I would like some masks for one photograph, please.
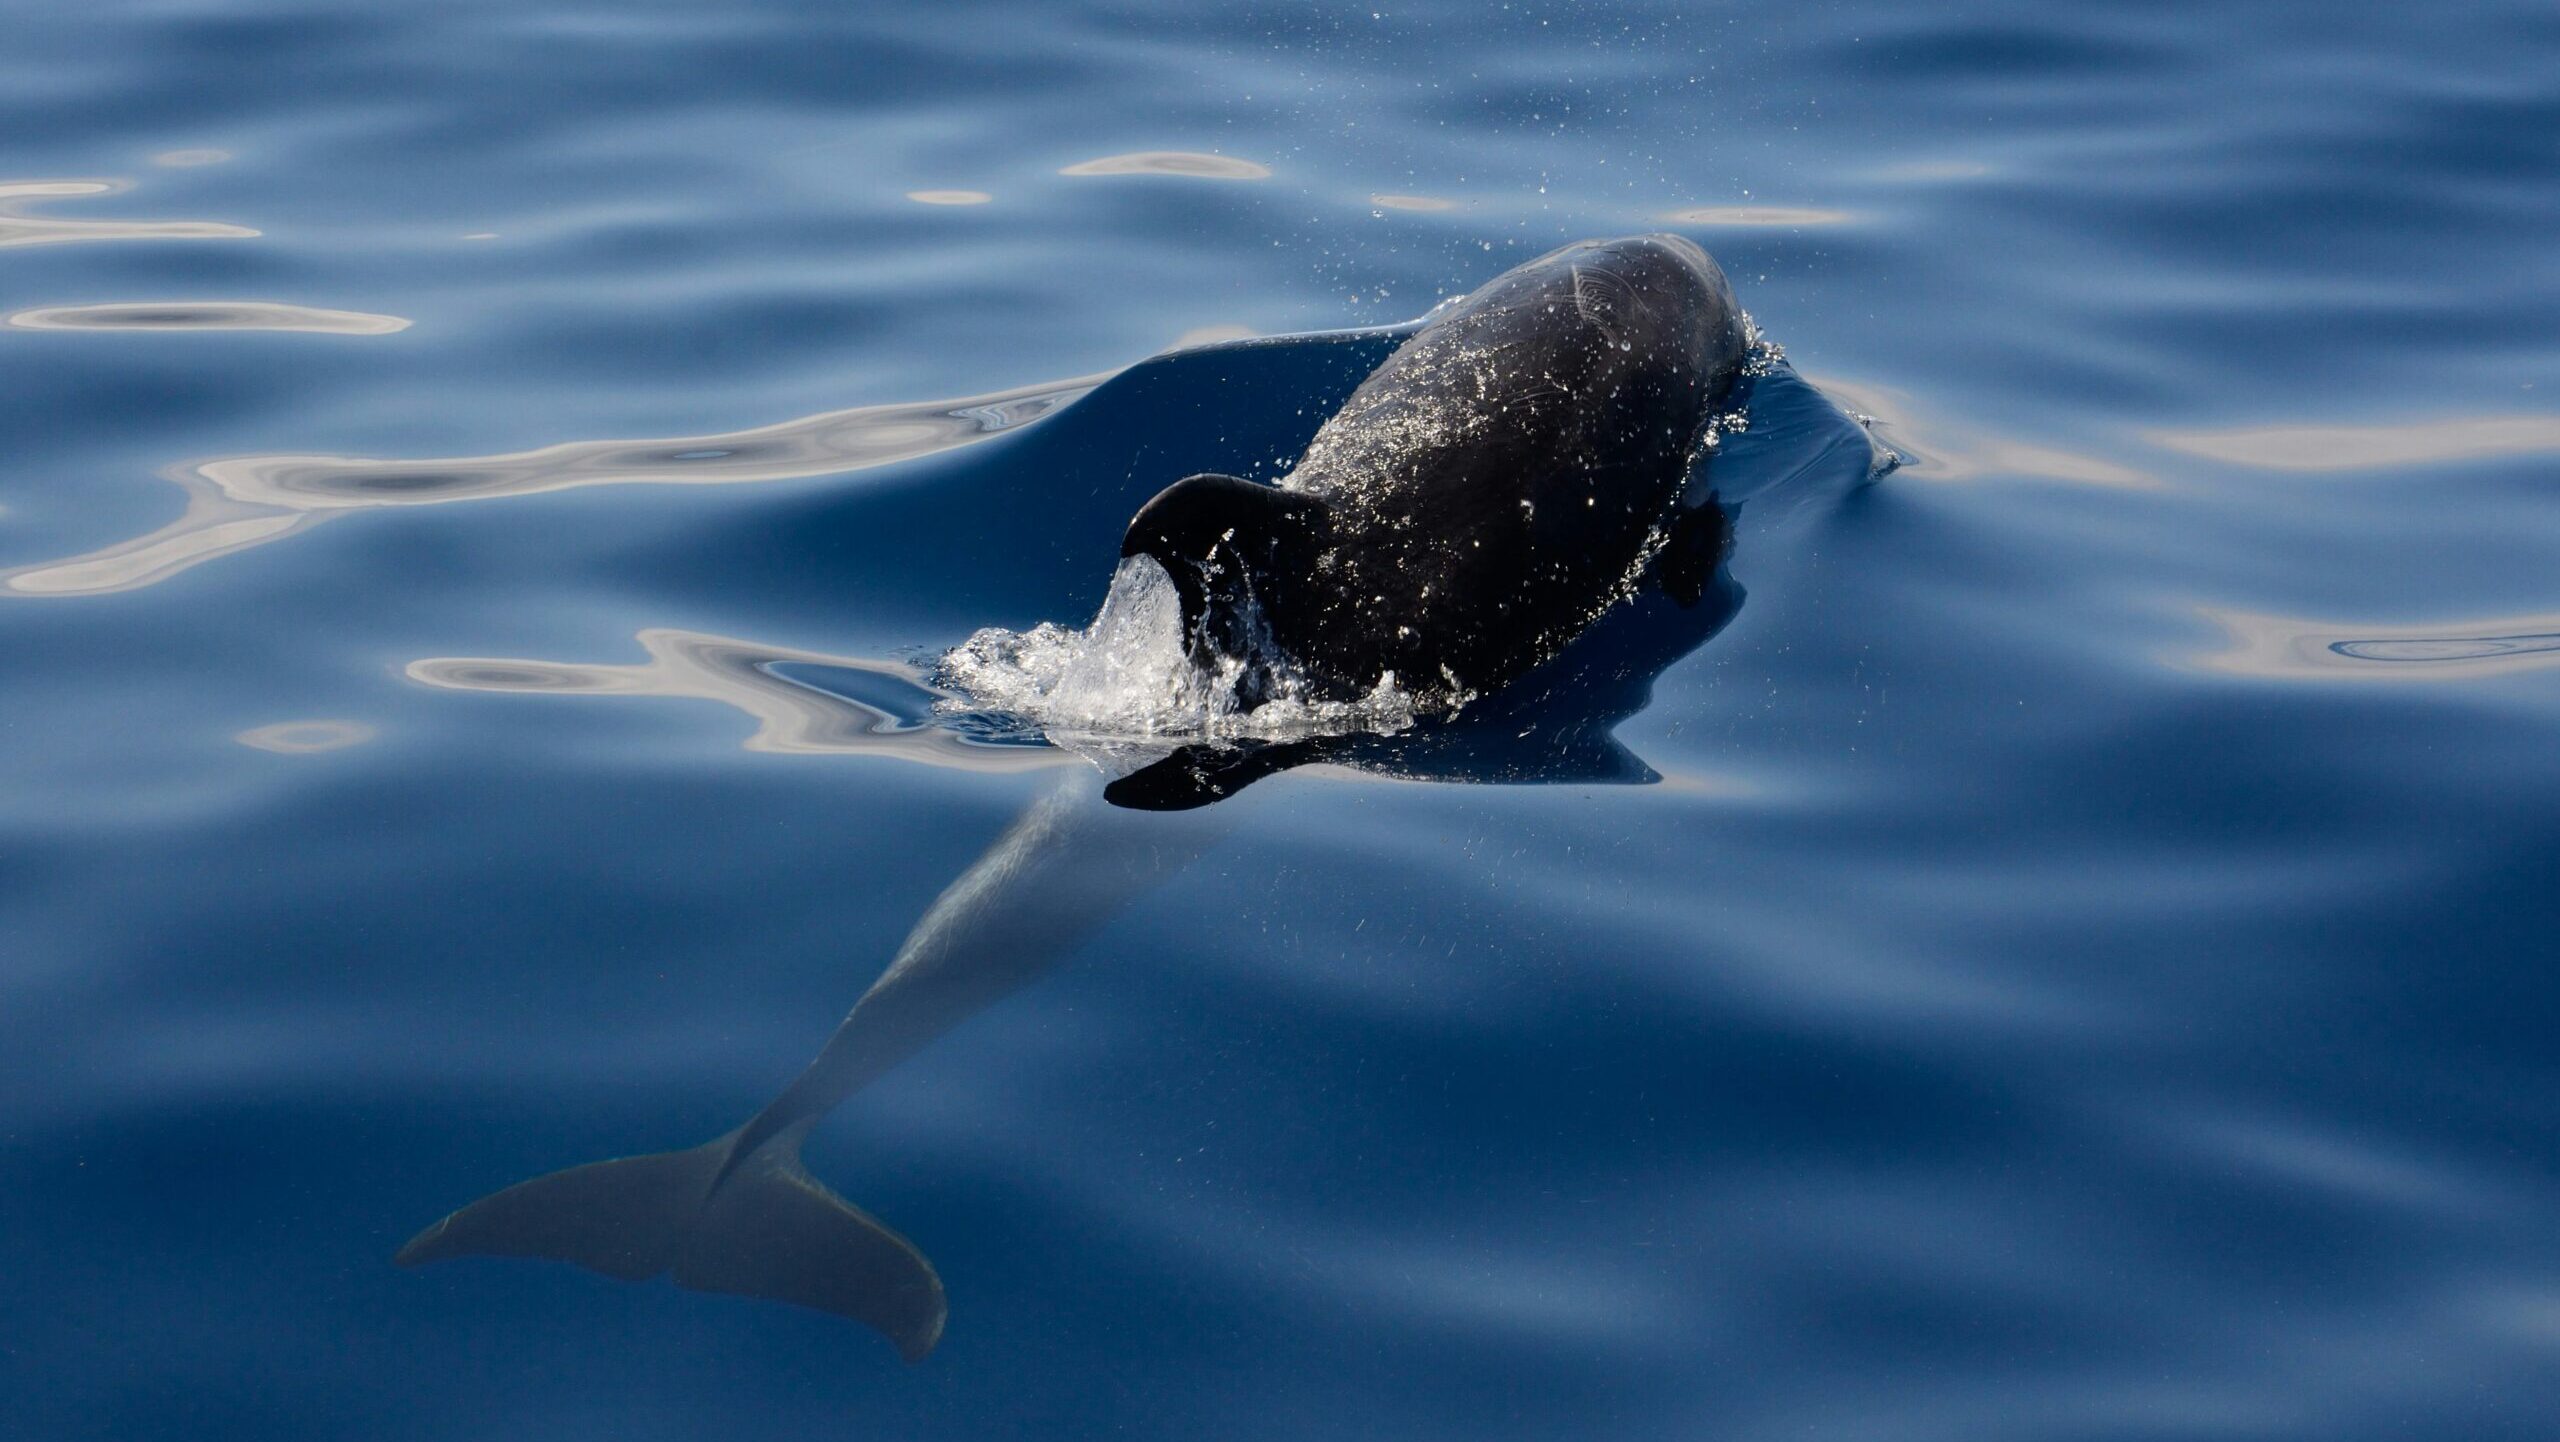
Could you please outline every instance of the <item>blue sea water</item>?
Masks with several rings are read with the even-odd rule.
[[[0,1182],[0,1436],[31,1439],[968,1438],[2470,1439],[2560,1436],[2560,14],[2546,4],[960,4],[8,3],[0,20]],[[1715,481],[1740,514],[1720,608],[1518,713],[1571,736],[1293,769],[1179,815],[1101,807],[1084,758],[937,710],[926,663],[981,628],[1091,618],[1134,507],[1191,470],[1275,471],[1399,332],[1215,344],[1396,325],[1563,241],[1652,229],[1706,244],[1785,363],[1757,384]],[[716,1137],[781,1090],[946,889],[1061,793],[1089,827],[1012,890],[1058,962],[856,1095],[809,1139],[809,1170],[928,1254],[950,1295],[941,1346],[915,1366],[843,1317],[519,1259],[391,1265],[409,1235],[482,1194],[552,1169]]]

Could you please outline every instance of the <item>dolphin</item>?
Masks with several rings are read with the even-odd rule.
[[[1358,693],[1391,676],[1435,688],[1422,729],[1398,737],[1329,737],[1257,748],[1184,747],[1103,787],[1082,771],[1031,806],[923,915],[883,972],[794,1081],[740,1126],[696,1147],[578,1165],[496,1191],[424,1228],[395,1255],[402,1266],[472,1255],[553,1258],[631,1281],[667,1274],[681,1287],[794,1302],[868,1324],[913,1362],[934,1349],[948,1314],[936,1269],[908,1239],[813,1178],[799,1161],[805,1136],[834,1107],[956,1025],[1035,980],[1131,901],[1200,855],[1224,828],[1181,815],[1279,770],[1316,761],[1435,781],[1639,781],[1656,778],[1609,733],[1648,701],[1652,678],[1729,622],[1743,601],[1725,566],[1733,545],[1732,502],[1684,499],[1747,350],[1747,328],[1715,263],[1687,240],[1657,236],[1570,246],[1512,271],[1438,314],[1388,356],[1323,428],[1281,486],[1205,474],[1176,483],[1144,506],[1128,528],[1122,554],[1151,556],[1175,582],[1194,661],[1247,656],[1267,685],[1285,665],[1324,694]],[[1656,594],[1616,607],[1649,580]]]
[[[1349,700],[1392,680],[1426,711],[1452,712],[1548,659],[1631,588],[1674,524],[1674,506],[1749,349],[1750,330],[1717,263],[1683,237],[1657,235],[1571,244],[1511,270],[1433,316],[1382,363],[1318,431],[1295,468],[1274,486],[1218,474],[1191,475],[1157,494],[1131,520],[1120,555],[1152,557],[1175,583],[1189,655],[1204,671],[1233,670],[1248,708],[1292,679],[1317,697]]]

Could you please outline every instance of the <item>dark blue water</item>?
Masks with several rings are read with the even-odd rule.
[[[0,12],[0,1378],[8,1438],[906,1437],[2153,1439],[2549,1438],[2560,1412],[2560,18],[2546,5],[1128,5],[10,4]],[[1571,238],[1660,228],[1708,245],[1787,364],[1761,380],[1718,483],[1740,515],[1708,612],[1630,614],[1521,721],[1553,729],[1319,757],[1181,814],[1101,806],[1091,764],[996,722],[941,715],[915,668],[979,628],[1091,617],[1133,508],[1190,470],[1278,470],[1393,334],[1160,353],[1180,339],[1388,326]],[[1057,962],[853,1098],[809,1139],[808,1169],[930,1255],[950,1295],[948,1332],[920,1365],[839,1316],[528,1261],[389,1262],[435,1217],[526,1176],[718,1136],[782,1089],[953,882],[1062,785],[1083,826],[1012,891]]]

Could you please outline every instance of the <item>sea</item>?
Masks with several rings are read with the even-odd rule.
[[[637,0],[0,0],[0,1437],[31,1442],[805,1439],[1303,1442],[2377,1442],[2560,1438],[2560,14],[2540,2],[1472,0],[945,0],[929,5]],[[1439,306],[1565,243],[1659,231],[1716,256],[1759,339],[1686,495],[1728,532],[1699,587],[1633,586],[1544,669],[1443,719],[1373,698],[1252,723],[1187,691],[1160,597],[1116,569],[1131,514],[1195,471],[1279,479],[1349,392]],[[593,1199],[498,1229],[506,1257],[403,1250],[475,1200],[566,1168],[663,1152],[727,1160],[648,1203]],[[819,1099],[771,1150],[719,1151],[818,1057]],[[892,1046],[841,1020],[894,962]],[[933,1325],[865,1320],[893,1270]]]

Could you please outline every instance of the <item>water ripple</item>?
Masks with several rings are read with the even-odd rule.
[[[351,335],[392,334],[409,328],[414,322],[396,316],[259,301],[176,301],[168,302],[136,302],[35,308],[8,315],[7,324],[23,329],[56,330],[236,331],[241,330],[291,331]]]
[[[1415,212],[1445,212],[1457,208],[1458,201],[1439,197],[1394,193],[1374,193],[1367,198],[1372,205],[1385,209]]]
[[[935,705],[945,697],[917,669],[897,662],[801,650],[670,628],[652,628],[636,636],[650,660],[628,665],[567,663],[507,658],[428,658],[406,667],[409,678],[438,688],[484,692],[697,698],[725,703],[753,717],[759,726],[743,744],[748,751],[784,754],[864,754],[979,772],[1019,772],[1059,765],[1071,758],[1046,746],[982,743],[936,722]]]
[[[1855,218],[1850,212],[1818,208],[1753,205],[1709,205],[1683,208],[1665,213],[1658,218],[1669,223],[1700,226],[1765,227],[1799,227],[1843,224]]]
[[[371,725],[347,720],[321,719],[275,723],[242,731],[233,738],[245,747],[285,754],[306,754],[347,748],[372,740],[378,732]]]
[[[2363,626],[2206,606],[2198,610],[2227,631],[2230,643],[2223,649],[2193,657],[2193,664],[2207,670],[2283,679],[2445,680],[2477,678],[2560,664],[2560,613],[2393,627]]]
[[[175,522],[145,535],[79,556],[0,574],[8,594],[27,596],[94,594],[154,584],[211,558],[271,542],[339,512],[355,509],[493,499],[613,484],[725,485],[805,478],[874,468],[969,444],[1049,415],[1109,378],[1105,373],[964,398],[837,410],[738,432],[676,438],[571,442],[529,451],[469,457],[409,460],[287,455],[212,459],[167,474],[188,495],[187,509]]]
[[[1077,177],[1127,175],[1150,175],[1229,180],[1257,180],[1270,178],[1272,171],[1266,166],[1249,161],[1207,153],[1172,151],[1148,151],[1102,157],[1062,167],[1058,174]]]
[[[2446,418],[2420,422],[2360,425],[2275,425],[2227,429],[2155,430],[2147,438],[2163,447],[2208,459],[2260,468],[2301,472],[2327,472],[2447,463],[2560,451],[2560,415],[2513,414]]]
[[[191,221],[83,220],[25,214],[27,205],[56,198],[106,194],[124,188],[117,183],[101,181],[32,181],[28,182],[0,182],[0,248],[97,241],[174,238],[246,238],[260,235],[256,230],[218,222]]]
[[[1807,378],[1889,444],[1892,451],[1927,479],[1968,480],[1994,476],[2020,476],[2113,488],[2149,489],[2160,484],[2155,477],[2110,460],[1985,431],[1921,412],[1907,391],[1825,375]],[[1926,441],[1912,440],[1914,433],[1926,431]]]

